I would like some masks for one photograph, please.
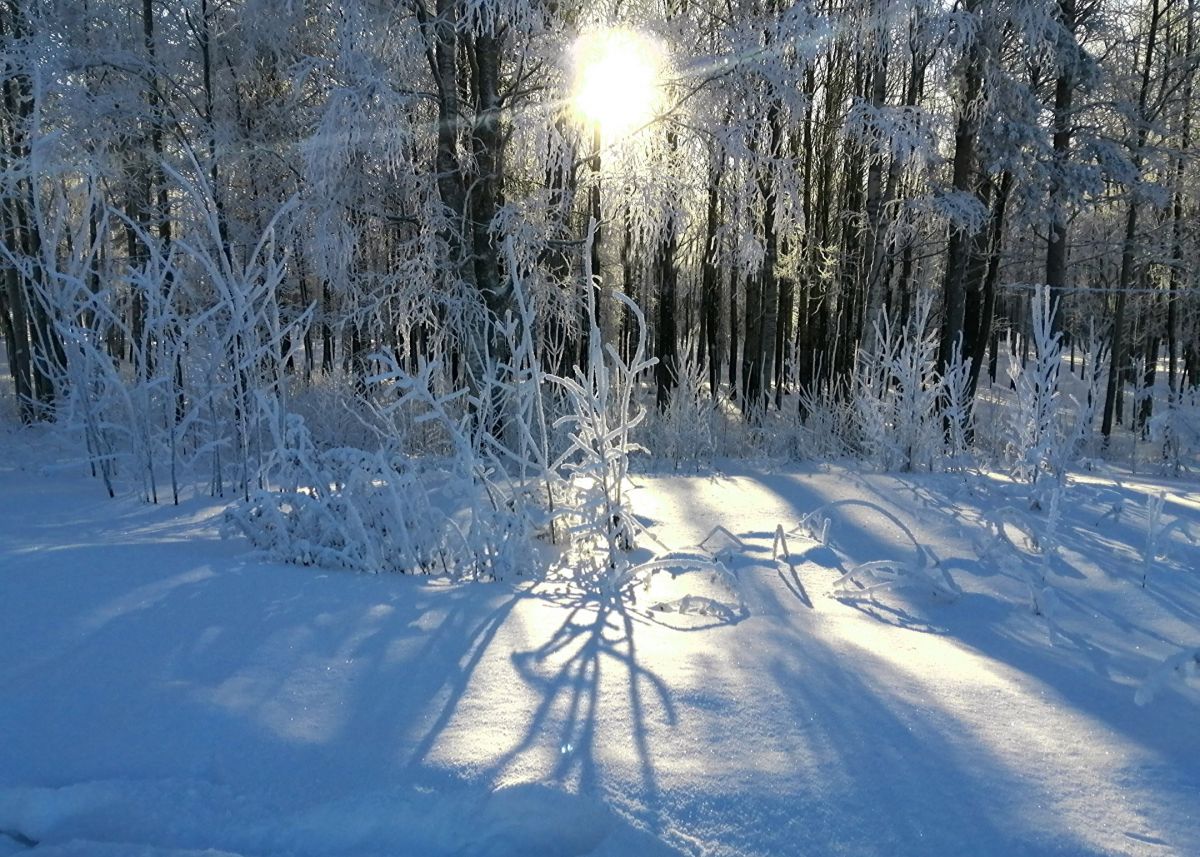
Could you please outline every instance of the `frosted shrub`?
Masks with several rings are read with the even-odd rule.
[[[626,364],[611,344],[603,344],[590,299],[589,365],[586,372],[576,368],[576,378],[551,377],[565,392],[571,411],[556,422],[569,428],[570,447],[553,466],[571,480],[574,496],[571,506],[572,534],[598,546],[610,570],[624,565],[622,555],[634,546],[636,533],[634,520],[625,488],[628,475],[630,454],[646,450],[632,439],[631,433],[644,419],[647,411],[633,401],[638,374],[652,367],[657,360],[645,356],[645,318],[633,301],[619,293],[615,296],[636,318],[639,336],[632,361]]]
[[[943,433],[938,408],[941,385],[936,372],[937,335],[928,324],[933,301],[927,294],[918,300],[913,316],[905,327],[897,330],[885,312],[875,327],[873,348],[860,352],[852,393],[854,413],[858,423],[858,447],[866,459],[886,470],[906,470],[930,469],[943,450]]]
[[[828,381],[814,379],[812,383],[800,387],[798,394],[796,421],[788,434],[787,440],[789,447],[786,452],[791,457],[806,460],[832,460],[842,458],[850,454],[846,439],[852,436],[854,419],[853,411],[848,405],[845,384],[842,380]]]
[[[625,569],[624,552],[634,544],[635,526],[625,490],[631,453],[641,449],[630,437],[646,414],[633,400],[638,376],[655,362],[645,358],[645,321],[634,303],[618,295],[637,320],[639,338],[634,360],[626,365],[612,346],[604,344],[592,310],[588,367],[570,378],[545,375],[532,339],[532,314],[513,268],[517,315],[494,321],[479,341],[486,352],[474,369],[472,390],[444,390],[445,374],[436,362],[423,362],[415,374],[405,372],[390,352],[373,356],[378,371],[364,380],[367,392],[356,405],[376,451],[343,448],[321,449],[296,413],[273,422],[282,426],[268,473],[273,485],[229,513],[228,522],[268,554],[285,561],[338,566],[355,570],[445,574],[454,577],[499,577],[542,570],[537,539],[557,540],[558,532],[570,536],[580,560],[600,558],[603,569]],[[567,412],[555,422],[567,435],[566,449],[553,460],[542,392],[547,381],[561,392]],[[419,432],[418,449],[409,441]]]
[[[430,572],[438,562],[447,574],[460,570],[448,557],[445,514],[431,504],[429,492],[412,460],[397,456],[345,448],[318,451],[300,416],[290,415],[286,420],[285,436],[276,452],[275,471],[282,484],[279,490],[262,490],[226,513],[226,522],[247,537],[256,548],[281,561],[365,571]]]
[[[401,413],[416,424],[436,424],[447,453],[415,456],[403,449],[404,436],[380,435],[378,452],[347,448],[319,449],[299,415],[286,416],[267,471],[274,487],[261,490],[227,512],[227,523],[265,553],[280,561],[330,566],[369,572],[431,573],[458,578],[499,578],[534,570],[537,555],[532,542],[546,522],[544,515],[530,514],[528,500],[479,448],[479,434],[470,432],[471,415],[457,415],[452,404],[466,395],[460,391],[438,396],[433,390],[438,364],[424,364],[416,376],[403,372],[389,355],[376,355],[380,371],[367,381],[377,388],[372,424],[399,426]]]
[[[371,411],[363,406],[353,378],[339,371],[315,375],[309,382],[290,384],[288,400],[289,411],[302,417],[315,445],[321,449],[339,446],[348,446],[365,449],[377,449],[379,436],[386,427],[375,423]]]
[[[671,462],[676,469],[685,461],[694,465],[711,461],[716,452],[719,418],[718,406],[707,387],[708,368],[706,363],[699,358],[691,342],[683,342],[676,365],[675,385],[671,390],[667,407],[646,421],[644,435],[648,446],[654,449],[657,456]]]
[[[965,467],[969,459],[971,439],[974,435],[975,419],[975,410],[972,406],[970,383],[971,360],[962,356],[961,342],[956,342],[953,348],[951,359],[941,378],[942,410],[945,433],[945,452],[949,466],[955,468]]]
[[[539,352],[534,306],[526,291],[512,236],[505,240],[505,250],[509,261],[516,315],[508,315],[500,330],[508,360],[497,365],[492,382],[498,392],[505,437],[497,438],[488,433],[484,437],[488,449],[496,458],[499,468],[507,468],[513,479],[512,500],[514,513],[523,518],[545,520],[552,541],[558,542],[557,521],[559,498],[567,491],[565,481],[552,465],[556,449],[566,449],[566,442],[559,442],[551,430],[551,418],[560,404],[546,395],[554,390],[542,368],[547,362],[544,354]]]
[[[911,590],[938,600],[949,602],[955,601],[963,594],[962,590],[945,569],[930,565],[926,550],[919,548],[917,562],[904,562],[893,560],[879,560],[858,564],[833,582],[835,597],[851,599],[872,597],[881,590]]]
[[[245,498],[260,481],[264,438],[272,429],[264,421],[264,410],[280,413],[282,367],[290,355],[284,344],[301,342],[308,313],[281,311],[280,296],[287,281],[290,242],[278,240],[293,206],[285,205],[270,220],[256,243],[237,255],[229,250],[202,169],[192,181],[167,168],[178,187],[181,207],[196,215],[195,229],[168,243],[118,211],[104,208],[99,197],[88,201],[97,237],[112,229],[113,219],[137,242],[139,257],[111,269],[100,253],[100,238],[88,239],[86,217],[79,235],[60,235],[61,219],[53,210],[37,210],[40,231],[55,238],[44,245],[35,297],[55,326],[63,357],[46,368],[56,388],[56,427],[84,441],[87,462],[113,495],[123,479],[136,482],[146,500],[157,503],[167,484],[176,503],[185,480],[205,474],[212,495],[220,497],[231,482]],[[65,254],[52,251],[59,242],[74,249]],[[10,258],[10,263],[28,265],[31,260]]]
[[[120,471],[126,470],[141,481],[145,499],[157,501],[157,485],[154,464],[158,452],[161,379],[154,375],[156,344],[166,341],[166,331],[157,324],[163,316],[163,297],[171,282],[172,261],[154,253],[143,266],[130,270],[127,284],[141,312],[141,329],[135,333],[114,310],[119,301],[113,285],[98,287],[89,274],[98,263],[99,246],[83,233],[65,235],[68,223],[62,199],[54,197],[49,208],[35,207],[38,232],[47,238],[38,257],[13,254],[7,245],[0,247],[0,256],[31,286],[28,296],[51,321],[63,351],[56,357],[44,352],[39,358],[39,368],[55,387],[55,411],[42,414],[55,419],[58,428],[83,439],[92,473],[101,477],[110,496],[115,493],[114,483]],[[108,351],[109,336],[118,329],[136,359],[128,372]],[[82,249],[64,255],[46,251],[61,239]],[[100,201],[93,196],[86,202],[94,216],[101,212]]]
[[[1147,515],[1147,531],[1142,553],[1142,573],[1141,586],[1145,588],[1149,574],[1157,567],[1160,558],[1165,552],[1170,535],[1177,531],[1195,546],[1198,542],[1185,518],[1167,519],[1164,512],[1166,504],[1166,492],[1160,492],[1147,497],[1146,509]]]
[[[612,346],[604,344],[592,310],[588,368],[569,379],[546,375],[532,339],[532,314],[513,268],[517,315],[498,320],[480,340],[487,352],[474,370],[472,390],[444,390],[445,374],[436,362],[423,362],[415,375],[405,372],[390,352],[373,356],[378,371],[364,380],[368,391],[353,408],[372,435],[372,451],[345,448],[321,449],[296,413],[272,422],[280,428],[268,472],[273,488],[259,491],[227,515],[230,525],[276,559],[376,572],[387,571],[493,578],[541,570],[539,539],[555,540],[558,532],[571,536],[580,559],[602,558],[605,569],[626,568],[623,553],[632,546],[636,529],[625,491],[631,452],[642,449],[630,437],[646,413],[633,402],[638,376],[655,362],[645,358],[645,322],[635,303],[618,296],[637,319],[639,338],[634,360],[626,365]],[[567,434],[566,450],[553,460],[542,389],[548,381],[560,390],[567,411],[555,422]],[[419,433],[417,448],[410,441]]]
[[[656,358],[646,356],[646,325],[643,313],[631,299],[618,292],[613,295],[634,317],[638,336],[631,361],[626,363],[611,343],[605,343],[599,327],[591,283],[590,252],[584,252],[589,329],[587,370],[576,367],[574,378],[551,376],[547,378],[563,391],[569,411],[554,423],[568,430],[569,447],[550,468],[568,479],[572,488],[570,533],[601,553],[607,570],[615,571],[627,565],[624,554],[635,546],[636,525],[625,489],[629,470],[629,455],[646,449],[634,441],[631,433],[644,419],[647,411],[634,401],[639,375],[657,364]],[[596,223],[589,224],[588,247],[594,239]]]
[[[1200,452],[1200,387],[1187,387],[1167,402],[1151,419],[1148,426],[1151,438],[1161,446],[1163,465],[1173,475],[1179,476],[1192,471],[1196,464],[1196,457]]]
[[[1005,423],[1004,441],[1011,474],[1015,480],[1028,486],[1031,509],[1041,509],[1048,505],[1051,492],[1061,492],[1066,470],[1076,452],[1076,432],[1072,430],[1059,390],[1059,376],[1062,352],[1061,335],[1052,330],[1053,309],[1046,287],[1039,287],[1032,299],[1032,336],[1036,355],[1024,368],[1011,355],[1008,373],[1016,391],[1015,400]]]
[[[459,576],[485,576],[499,578],[536,571],[535,539],[553,530],[552,511],[547,511],[548,498],[537,493],[523,466],[513,475],[495,453],[502,447],[492,435],[493,422],[484,403],[505,402],[505,394],[521,386],[521,376],[508,376],[510,367],[489,357],[485,364],[480,397],[471,398],[464,389],[436,392],[443,374],[438,363],[423,363],[415,377],[402,370],[391,355],[381,354],[374,357],[381,370],[366,383],[389,390],[391,399],[377,409],[377,423],[402,427],[401,413],[413,430],[421,430],[421,460],[438,465],[433,484],[423,483],[435,507],[443,511],[445,538],[450,557],[442,563],[444,572]],[[523,415],[509,411],[507,419],[500,419],[498,426],[525,425]],[[390,440],[393,448],[404,442],[403,434]],[[430,452],[435,446],[444,450],[440,454]]]
[[[1093,321],[1090,326],[1085,355],[1085,389],[1082,400],[1073,400],[1075,407],[1075,418],[1070,437],[1070,442],[1061,448],[1065,457],[1062,467],[1085,455],[1090,456],[1096,452],[1093,430],[1097,408],[1102,400],[1104,373],[1108,350]]]
[[[860,351],[853,382],[851,405],[855,420],[854,446],[860,456],[886,469],[895,466],[894,453],[896,448],[889,440],[891,408],[890,403],[891,394],[888,367],[891,344],[887,340],[890,323],[885,315],[875,328],[877,350],[872,352]]]

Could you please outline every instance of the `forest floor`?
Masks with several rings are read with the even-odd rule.
[[[983,855],[1200,854],[1200,688],[1175,681],[1139,707],[1134,694],[1164,657],[1200,644],[1200,550],[1175,529],[1142,587],[1148,496],[1166,491],[1165,519],[1182,519],[1200,537],[1200,486],[1158,478],[1079,475],[1067,492],[1042,615],[1033,613],[1028,576],[1040,560],[1022,535],[1019,490],[991,475],[879,475],[848,467],[730,463],[707,475],[638,475],[634,504],[655,537],[668,548],[686,549],[721,524],[743,542],[726,559],[738,593],[705,615],[656,611],[650,592],[631,601],[576,582],[449,583],[397,575],[372,576],[272,564],[253,557],[244,540],[219,537],[220,503],[194,498],[177,507],[104,497],[99,483],[70,468],[48,470],[42,441],[28,432],[0,428],[0,846],[0,855],[562,855]],[[923,567],[962,590],[956,599],[934,598],[925,584],[854,594],[833,586],[845,570],[876,559]],[[790,558],[773,559],[773,536],[817,508],[830,522],[828,545],[790,535]],[[689,591],[690,576],[663,585]]]

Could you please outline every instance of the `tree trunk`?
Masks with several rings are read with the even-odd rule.
[[[978,324],[973,336],[973,348],[968,355],[971,360],[969,375],[969,398],[973,400],[986,350],[991,342],[993,350],[989,372],[994,383],[996,371],[995,366],[997,358],[995,351],[998,340],[993,331],[1000,256],[1007,203],[1013,180],[1011,173],[1005,172],[996,191],[990,223],[990,232],[986,270],[982,287],[982,296]]]
[[[1070,154],[1073,126],[1072,108],[1075,84],[1076,57],[1072,55],[1062,60],[1055,87],[1052,143],[1054,162],[1049,192],[1050,217],[1045,266],[1045,278],[1049,288],[1052,330],[1056,332],[1062,329],[1064,309],[1063,304],[1067,282],[1068,222],[1065,210],[1066,189],[1063,177]],[[1058,0],[1061,26],[1071,37],[1069,50],[1077,50],[1074,38],[1076,23],[1076,0]]]
[[[710,159],[709,180],[707,196],[705,238],[703,247],[701,300],[704,335],[703,347],[707,360],[710,394],[714,398],[718,395],[720,366],[719,337],[720,310],[719,305],[719,273],[716,256],[717,250],[716,244],[719,210],[719,177],[715,168],[716,158],[715,153]]]
[[[1186,155],[1190,150],[1193,88],[1195,71],[1194,66],[1186,72],[1188,76],[1183,88],[1181,122],[1179,148],[1175,160],[1174,190],[1172,204],[1172,260],[1168,276],[1167,320],[1168,382],[1170,398],[1173,402],[1180,391],[1177,360],[1179,317],[1178,309],[1180,284],[1184,269],[1184,244],[1185,222],[1184,205],[1186,162]],[[1185,54],[1194,57],[1196,48],[1195,38],[1196,0],[1188,0],[1188,10],[1185,41]]]
[[[939,367],[944,368],[949,364],[955,344],[961,344],[964,353],[969,353],[974,344],[964,341],[964,326],[967,297],[967,276],[973,237],[963,225],[955,224],[951,226],[943,283],[943,298],[944,316],[938,356]],[[963,71],[953,161],[953,189],[963,194],[976,195],[976,152],[980,121],[976,103],[982,92],[983,83],[982,48],[974,41]],[[970,2],[965,5],[966,11],[974,16],[978,11],[978,3]]]
[[[500,124],[501,114],[499,90],[501,45],[498,36],[481,33],[474,37],[476,116],[473,126],[472,147],[477,172],[471,191],[471,223],[476,284],[493,316],[501,320],[510,306],[511,298],[502,278],[498,252],[491,239],[491,225],[502,201],[503,187],[502,138]]]
[[[1111,435],[1121,390],[1121,381],[1127,360],[1124,330],[1128,291],[1132,286],[1136,273],[1136,241],[1139,210],[1136,193],[1131,189],[1126,216],[1118,289],[1111,341],[1110,369],[1107,383],[1101,430],[1106,443]],[[1158,36],[1161,13],[1159,0],[1151,0],[1151,15],[1146,40],[1145,61],[1142,69],[1140,93],[1135,116],[1135,129],[1131,147],[1133,167],[1140,173],[1149,128],[1146,111],[1154,54]]]
[[[658,317],[656,328],[656,355],[659,361],[655,367],[656,401],[660,410],[665,410],[669,403],[671,392],[677,381],[678,364],[676,322],[676,298],[678,273],[676,265],[676,249],[677,241],[673,224],[669,221],[665,227],[665,234],[660,244],[657,262],[659,276]]]
[[[728,379],[731,399],[739,400],[738,383],[739,350],[738,343],[739,339],[738,334],[739,329],[738,316],[738,278],[737,273],[733,272],[730,277],[729,292],[728,349]]]

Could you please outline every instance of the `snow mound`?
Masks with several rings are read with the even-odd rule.
[[[617,576],[617,588],[629,594],[635,603],[639,600],[647,604],[650,614],[662,623],[664,614],[697,618],[700,622],[688,623],[687,627],[721,624],[735,624],[749,615],[738,579],[727,564],[738,553],[746,550],[746,545],[741,539],[723,527],[717,526],[695,546],[680,550],[665,549],[647,561],[630,565]]]
[[[634,600],[642,602],[652,614],[672,614],[700,618],[703,624],[734,624],[747,616],[748,612],[736,578],[724,563],[701,551],[671,551],[630,568],[626,573]]]
[[[1193,649],[1184,649],[1169,657],[1154,668],[1136,692],[1135,703],[1140,706],[1148,704],[1169,684],[1200,680],[1200,648]]]
[[[269,857],[273,855],[369,857],[449,857],[502,857],[535,854],[547,857],[609,857],[629,853],[663,855],[674,853],[630,825],[598,801],[532,783],[515,784],[488,792],[460,786],[434,788],[416,785],[393,791],[352,794],[303,809],[276,807],[203,780],[136,781],[116,780],[81,783],[59,788],[0,788],[0,828],[8,833],[0,844],[0,854],[34,853],[38,855],[104,857]]]

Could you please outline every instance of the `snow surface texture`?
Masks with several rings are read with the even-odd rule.
[[[522,585],[442,582],[399,575],[364,575],[254,562],[244,541],[218,538],[219,507],[197,499],[176,508],[105,499],[100,485],[71,473],[43,476],[24,433],[0,437],[0,725],[0,855],[648,855],[987,855],[1200,855],[1200,694],[1180,654],[1200,646],[1200,555],[1178,528],[1161,532],[1147,572],[1147,497],[1164,496],[1159,519],[1200,523],[1200,491],[1182,482],[1087,477],[1069,489],[1046,561],[1034,543],[1046,516],[1031,512],[1026,524],[996,523],[995,509],[1012,505],[1003,482],[983,476],[883,476],[846,470],[754,469],[711,477],[641,476],[631,502],[673,569],[717,560],[728,574],[656,572],[625,596],[567,581]],[[1053,621],[1029,608],[1032,574],[1056,592]],[[902,581],[952,581],[953,599]],[[709,599],[723,609],[679,610],[686,597]],[[669,591],[693,575],[714,588]]]

